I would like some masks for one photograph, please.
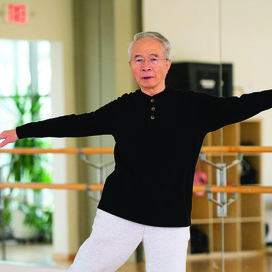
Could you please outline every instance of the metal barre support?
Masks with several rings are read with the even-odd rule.
[[[100,184],[104,184],[106,177],[106,171],[107,167],[115,163],[114,162],[114,161],[111,162],[106,164],[98,163],[100,164],[95,164],[91,162],[91,161],[87,159],[86,154],[84,154],[82,148],[79,148],[78,151],[79,155],[80,153],[81,160],[87,164],[88,165],[96,169],[97,171],[97,183]],[[93,191],[91,190],[90,186],[87,185],[86,190],[87,188],[88,195],[90,198],[98,202],[100,200],[93,195]],[[100,192],[100,196],[101,198],[101,194]]]
[[[210,186],[211,187],[209,184],[207,187],[206,185],[205,191],[206,191],[208,196],[208,200],[209,200],[214,203],[221,207],[225,206],[223,205],[227,205],[227,206],[233,202],[237,199],[237,193],[232,193],[232,197],[229,199],[228,200],[226,203],[222,203],[213,199],[213,194],[210,190]]]
[[[229,164],[221,163],[216,164],[206,159],[206,154],[202,153],[200,155],[201,160],[212,166],[216,168],[217,186],[225,186],[227,185],[226,170],[231,167],[241,162],[243,157],[244,156],[240,153],[239,153],[236,160]],[[218,205],[217,212],[217,216],[220,217],[226,217],[227,215],[227,206],[232,203],[237,199],[237,195],[236,193],[232,193],[232,197],[231,199],[227,199],[227,193],[217,193],[217,200],[213,199],[213,194],[210,190],[211,186],[206,186],[205,191],[206,191],[208,196],[208,200],[209,200],[217,205]]]

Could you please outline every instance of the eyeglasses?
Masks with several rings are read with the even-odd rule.
[[[158,58],[154,57],[146,58],[141,57],[137,57],[135,58],[134,58],[130,61],[134,61],[136,65],[140,65],[144,64],[146,59],[147,59],[149,63],[153,65],[157,65],[161,60],[169,60],[165,58]]]

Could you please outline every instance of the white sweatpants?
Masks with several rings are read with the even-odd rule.
[[[110,214],[98,209],[93,226],[93,231],[89,238],[83,243],[78,252],[74,261],[68,272],[113,272],[118,270],[127,260],[141,242],[143,243],[145,254],[147,272],[186,272],[186,260],[188,241],[190,237],[189,231],[189,227],[175,228],[154,227],[138,224]]]

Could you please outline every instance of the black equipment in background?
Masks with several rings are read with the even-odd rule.
[[[201,253],[207,253],[209,250],[209,245],[208,236],[202,231],[195,226],[191,226],[190,229],[190,233],[191,237],[190,240],[191,242],[190,246],[190,250],[192,254]]]
[[[207,93],[214,96],[220,96],[220,65],[218,64],[203,63],[191,62],[182,62],[178,63],[172,63],[170,70],[168,72],[166,79],[166,85],[177,89],[186,90],[192,90],[198,92],[202,92]],[[222,64],[222,97],[228,97],[233,95],[233,79],[232,64]]]

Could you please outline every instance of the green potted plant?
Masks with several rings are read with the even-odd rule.
[[[43,208],[39,206],[35,205],[30,205],[20,204],[18,209],[13,211],[13,215],[14,217],[12,221],[13,232],[13,236],[18,240],[38,239],[42,239],[42,241],[48,242],[52,242],[52,209],[49,207]]]
[[[32,190],[30,197],[27,190],[12,189],[6,197],[6,198],[10,198],[12,206],[11,211],[8,208],[6,212],[7,222],[12,221],[13,234],[17,240],[24,239],[37,238],[41,232],[46,233],[47,238],[50,237],[52,230],[52,213],[49,208],[45,208],[41,206],[41,190]],[[42,182],[47,183],[51,182],[51,176],[48,155],[18,155],[16,161],[10,165],[8,180],[12,182]],[[24,96],[20,96],[17,88],[15,88],[15,94],[12,98],[19,117],[16,127],[30,121],[36,121],[40,119],[39,115],[42,105],[41,100],[42,96],[37,93],[32,95],[30,85]],[[48,140],[34,138],[30,139],[21,139],[14,144],[14,148],[49,148],[50,144]],[[11,155],[11,161],[15,160],[15,155]],[[18,231],[18,226],[20,225],[22,232]]]

